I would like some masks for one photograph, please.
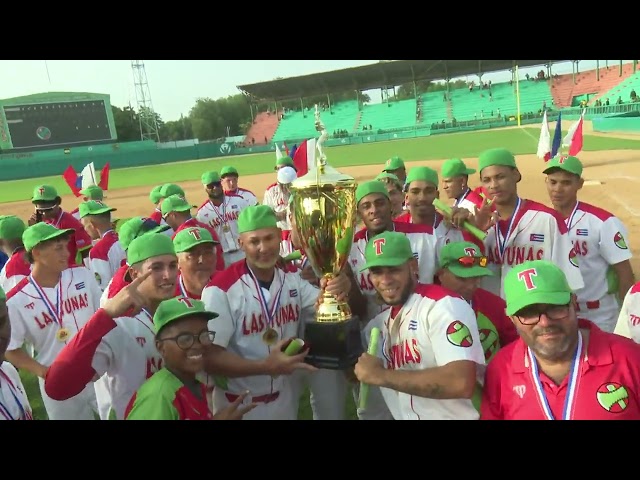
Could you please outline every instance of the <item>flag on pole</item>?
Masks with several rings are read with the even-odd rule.
[[[569,147],[569,155],[574,156],[578,154],[582,150],[583,144],[583,126],[584,116],[587,109],[583,109],[580,119],[575,123],[571,127],[566,135],[563,140],[563,146]]]
[[[94,185],[99,186],[104,191],[108,191],[108,185],[110,165],[106,163],[103,168],[100,175],[100,180],[98,181],[93,162],[91,162],[83,168],[82,172],[78,175],[70,164],[63,173],[63,178],[75,196],[80,198],[81,194],[81,191],[89,186]]]
[[[562,136],[561,123],[561,111],[559,114],[554,133],[554,136],[552,144],[551,155],[552,158],[556,156],[560,152],[562,141],[561,134]]]
[[[283,155],[277,143],[275,143],[276,155],[276,161],[281,159],[282,157],[283,159]]]
[[[290,154],[288,146],[287,147],[286,142],[283,142],[283,147],[285,151],[286,156],[290,156]]]
[[[546,109],[545,110],[540,134],[538,146],[537,153],[538,158],[543,159],[546,163],[551,157],[551,141],[549,128]]]
[[[297,171],[297,176],[301,177],[307,174],[309,170],[315,168],[316,142],[316,138],[303,141],[296,149],[293,159],[294,165]]]

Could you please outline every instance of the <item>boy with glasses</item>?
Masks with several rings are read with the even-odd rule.
[[[576,312],[576,297],[569,286],[564,271],[549,261],[531,261],[515,266],[505,277],[505,289],[507,312],[520,334],[520,338],[498,352],[487,368],[481,408],[481,419],[522,420],[640,420],[640,346],[623,337],[603,331],[592,322],[579,318]]]
[[[218,318],[218,313],[206,311],[203,302],[181,296],[162,302],[155,313],[153,322],[156,335],[155,344],[163,359],[163,367],[143,383],[130,401],[125,414],[126,420],[211,420],[229,412],[222,411],[214,418],[209,409],[205,384],[198,381],[197,374],[204,369],[203,353],[211,346],[216,334],[208,329],[208,320]],[[237,401],[229,407],[233,411],[235,419],[240,419],[245,412],[255,408],[253,404],[237,410],[241,402]]]

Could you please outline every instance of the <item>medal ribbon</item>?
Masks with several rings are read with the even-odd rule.
[[[18,419],[30,420],[32,419],[31,415],[26,410],[20,401],[17,395],[17,389],[14,385],[10,378],[7,376],[5,372],[0,369],[0,373],[4,379],[8,383],[9,389],[21,413],[21,417],[17,419],[13,418],[8,409],[8,407],[0,402],[0,413],[8,420],[20,420]]]
[[[578,201],[575,206],[571,214],[567,220],[565,220],[565,222],[569,231],[571,230],[574,218],[576,214],[579,207],[580,202]]]
[[[63,316],[61,296],[62,298],[62,283],[61,278],[58,283],[58,288],[56,292],[56,306],[54,309],[53,305],[47,296],[42,288],[38,284],[33,277],[33,275],[29,275],[29,281],[32,285],[36,291],[41,300],[43,301],[49,312],[61,329],[63,326],[63,322],[62,318]]]
[[[187,292],[186,288],[184,285],[181,274],[178,279],[179,281],[179,288],[183,297],[190,298],[190,297]]]
[[[578,343],[575,356],[569,376],[569,382],[567,386],[567,392],[561,420],[570,420],[573,412],[577,389],[578,377],[580,369],[580,363],[582,355],[582,347],[583,343],[582,334],[578,331]],[[536,360],[530,348],[528,348],[528,354],[532,367],[531,371],[533,382],[536,388],[536,392],[543,411],[548,420],[556,420],[549,405],[548,401],[541,382],[539,378],[539,372]]]
[[[508,241],[513,229],[517,215],[521,206],[521,200],[518,196],[518,199],[515,210],[509,222],[508,228],[505,236],[503,237],[498,223],[495,224],[496,237],[498,245],[500,257],[501,262],[503,260]]]
[[[268,323],[268,328],[273,328],[274,321],[276,313],[280,305],[281,294],[284,287],[284,277],[280,278],[280,283],[279,290],[274,301],[273,300],[272,308],[270,309],[262,288],[250,268],[248,268],[249,272],[259,296],[259,300],[262,313],[265,319]]]
[[[459,205],[466,197],[470,192],[471,191],[470,188],[466,188],[468,189],[459,197],[461,198],[456,199],[454,205],[455,206]]]
[[[222,215],[220,215],[220,213],[218,209],[210,199],[209,201],[219,220],[221,221],[221,226],[228,222],[226,222],[226,206],[227,198],[229,197],[223,197],[222,208]]]

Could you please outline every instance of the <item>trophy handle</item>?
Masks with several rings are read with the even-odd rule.
[[[318,152],[318,155],[316,159],[316,164],[318,167],[322,167],[326,165],[326,156],[324,153],[323,144],[328,138],[328,133],[325,126],[322,121],[320,117],[320,113],[318,104],[315,104],[315,125],[316,131],[322,133],[316,143],[316,148]]]

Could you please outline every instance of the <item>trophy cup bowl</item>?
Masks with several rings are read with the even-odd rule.
[[[294,223],[294,227],[307,258],[317,277],[331,279],[342,271],[350,255],[356,223],[356,205],[355,194],[357,183],[354,178],[338,171],[326,164],[319,140],[318,145],[319,154],[315,168],[310,169],[307,174],[295,180],[290,186]],[[346,369],[354,365],[363,351],[359,319],[352,315],[349,305],[345,302],[338,302],[334,296],[325,292],[313,322],[305,323],[304,339],[309,348],[309,353],[306,358],[307,362],[319,368],[336,369]],[[326,132],[319,119],[319,115],[316,110],[316,127],[323,128],[323,138]]]

